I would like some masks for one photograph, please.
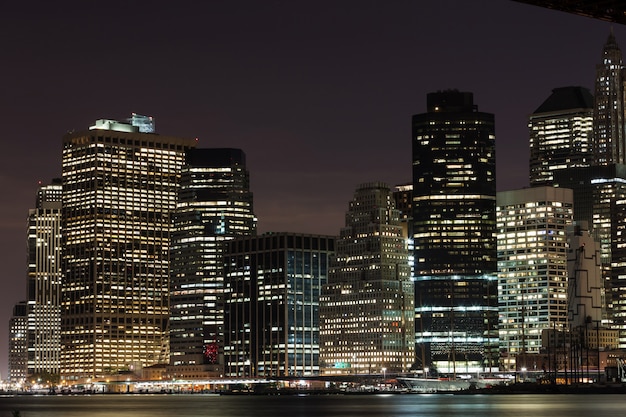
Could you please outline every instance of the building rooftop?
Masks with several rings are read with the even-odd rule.
[[[532,114],[553,112],[565,110],[584,108],[589,109],[593,109],[593,97],[590,91],[584,87],[574,86],[562,87],[553,89],[551,94]]]

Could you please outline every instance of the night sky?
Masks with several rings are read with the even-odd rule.
[[[238,147],[246,151],[260,233],[274,230],[338,235],[349,200],[359,183],[382,180],[392,186],[411,181],[411,115],[426,111],[426,93],[451,88],[472,92],[480,111],[495,113],[498,191],[524,187],[528,181],[528,117],[556,87],[579,85],[593,89],[595,68],[612,24],[506,0],[288,1],[262,0],[196,1],[16,1],[4,5],[0,18],[0,61],[2,144],[0,175],[2,202],[0,206],[0,374],[7,377],[8,321],[15,303],[25,298],[27,212],[34,206],[37,184],[60,176],[61,138],[67,130],[84,130],[99,118],[125,119],[133,112],[155,116],[157,133],[199,139],[200,147]],[[614,25],[615,36],[626,52],[626,26]]]

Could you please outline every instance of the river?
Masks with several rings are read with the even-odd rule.
[[[352,395],[268,396],[227,395],[223,396],[197,394],[191,395],[132,394],[106,395],[39,396],[27,395],[0,397],[0,417],[11,417],[14,411],[19,411],[21,417],[196,417],[204,416],[215,417],[314,417],[444,417],[505,417],[509,416],[522,417],[623,417],[626,413],[626,394],[586,395],[559,394],[477,395],[425,394]]]

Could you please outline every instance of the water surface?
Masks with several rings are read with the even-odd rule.
[[[286,416],[291,417],[445,417],[526,417],[622,417],[626,415],[626,395],[615,394],[597,395],[543,395],[539,394],[501,395],[451,395],[439,394],[288,396],[214,396],[198,394],[190,395],[121,395],[66,396],[10,396],[0,397],[0,417],[10,417],[14,410],[20,411],[21,417],[121,417],[125,416],[140,417],[237,417],[241,416],[268,417]]]

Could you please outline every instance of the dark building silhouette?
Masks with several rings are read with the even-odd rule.
[[[479,112],[473,101],[472,93],[451,90],[427,94],[427,112],[413,116],[413,215],[413,237],[414,245],[417,360],[425,367],[436,368],[441,372],[467,371],[472,372],[497,367],[498,321],[496,240],[495,130],[493,114]]]
[[[242,236],[256,234],[256,219],[253,212],[253,195],[250,189],[249,173],[246,167],[246,158],[243,150],[226,148],[212,149],[195,149],[188,150],[181,172],[179,196],[174,216],[171,249],[170,334],[170,363],[177,367],[173,372],[180,376],[219,376],[223,374],[223,332],[224,320],[223,287],[224,283],[223,258],[226,241]]]

